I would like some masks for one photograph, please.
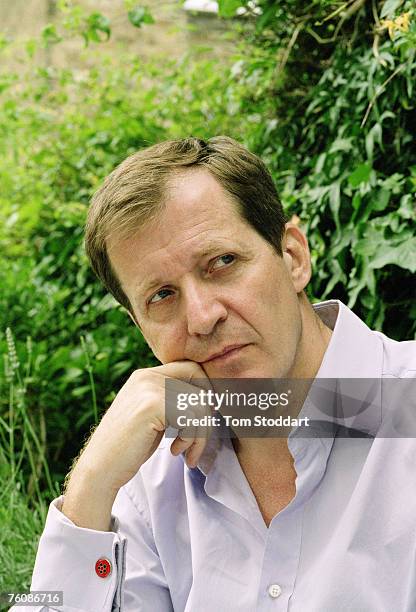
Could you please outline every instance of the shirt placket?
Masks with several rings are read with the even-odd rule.
[[[298,507],[292,511],[283,510],[279,515],[275,517],[270,525],[264,555],[256,609],[257,612],[282,612],[288,610],[290,596],[293,592],[300,555],[303,508]]]
[[[290,610],[291,597],[294,591],[301,553],[303,521],[305,504],[322,479],[332,445],[333,440],[319,438],[316,431],[317,437],[292,439],[289,446],[294,458],[294,465],[297,473],[296,484],[296,494],[291,503],[275,516],[269,526],[264,555],[257,602],[256,612],[285,612]]]

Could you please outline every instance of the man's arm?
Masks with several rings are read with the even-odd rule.
[[[122,487],[138,473],[140,468],[156,451],[167,427],[165,409],[165,378],[208,380],[200,366],[189,360],[135,371],[122,388],[96,428],[70,473],[65,494],[51,503],[44,531],[40,540],[32,580],[31,591],[64,591],[64,606],[49,609],[83,612],[113,612],[120,609],[123,585],[126,589],[127,603],[123,610],[155,609],[155,602],[159,602],[161,612],[172,609],[170,597],[151,532],[150,523],[126,496]],[[171,446],[172,454],[178,454],[186,450],[188,466],[196,464],[206,445],[207,438],[181,438],[177,436]],[[130,576],[124,586],[125,554],[129,555]],[[140,607],[149,594],[153,598],[151,606]],[[189,383],[190,391],[197,389]],[[114,518],[119,518],[119,523],[115,525]],[[117,501],[123,497],[123,505]]]
[[[168,378],[184,379],[188,381],[205,379],[209,383],[204,371],[197,363],[190,361],[179,361],[152,368],[136,370],[121,389],[110,407],[104,415],[73,468],[66,489],[62,512],[78,526],[93,529],[108,530],[112,505],[120,488],[133,478],[143,464],[153,455],[161,440],[166,427],[165,384]],[[181,438],[178,434],[171,446],[171,452],[176,455],[186,450],[186,461],[190,467],[194,467],[202,454],[208,438],[198,437],[196,433],[192,438]],[[188,388],[189,392],[199,390],[190,383],[182,383],[183,388]]]

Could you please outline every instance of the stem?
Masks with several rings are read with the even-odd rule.
[[[10,479],[3,490],[1,491],[0,496],[0,505],[1,503],[3,498],[6,498],[7,492],[8,494],[9,489],[15,490],[14,482]],[[24,455],[24,447],[23,447],[20,452],[19,458],[17,462],[16,469],[16,473],[19,473],[20,467],[23,461]]]
[[[10,381],[9,394],[9,455],[11,467],[11,481],[14,485],[15,481],[15,468],[14,445],[14,404],[13,400],[14,394],[14,388],[13,381]]]
[[[396,70],[383,82],[379,89],[375,94],[369,104],[366,110],[364,117],[360,126],[362,128],[365,124],[372,109],[377,99],[383,92],[388,83],[405,67],[405,64],[400,64]]]
[[[293,32],[287,47],[284,52],[278,69],[278,73],[281,73],[284,69],[286,65],[293,47],[295,44],[300,32],[304,26],[304,22],[300,22],[295,28]]]
[[[95,385],[93,377],[92,368],[86,343],[84,336],[81,335],[80,338],[85,357],[86,361],[86,367],[89,377],[92,396],[93,406],[94,418],[96,425],[98,422],[98,415],[96,394]]]
[[[345,13],[339,21],[336,27],[334,34],[329,38],[323,38],[318,35],[311,27],[307,27],[306,31],[315,38],[319,44],[328,44],[336,41],[340,30],[345,21],[349,20],[352,16],[360,10],[365,3],[366,0],[354,0]]]
[[[30,433],[38,451],[41,456],[41,463],[43,464],[45,471],[45,476],[47,480],[48,487],[50,491],[54,491],[48,465],[45,456],[44,450],[41,446],[38,438],[26,413],[23,413],[24,419],[24,426],[25,439],[27,439],[26,433],[27,429]],[[35,471],[35,476],[37,477],[36,469]],[[35,467],[34,464],[33,462],[33,467]]]
[[[348,3],[348,1],[346,2],[321,21],[316,23],[316,25],[320,26],[321,25],[325,22],[336,16],[350,5],[353,4],[354,0],[350,0]]]
[[[24,430],[24,441],[23,443],[27,450],[28,455],[30,464],[32,469],[32,474],[29,481],[28,490],[28,494],[30,498],[32,495],[32,488],[34,487],[37,494],[40,507],[44,509],[44,504],[40,490],[39,485],[38,478],[36,472],[36,467],[33,456],[32,451],[28,439],[26,430]],[[42,516],[43,523],[46,517]]]

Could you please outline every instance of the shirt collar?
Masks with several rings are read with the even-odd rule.
[[[333,332],[316,377],[321,378],[380,378],[382,373],[382,361],[383,353],[381,340],[376,333],[369,329],[367,325],[345,305],[340,300],[329,300],[312,305],[313,309],[321,319]]]
[[[335,423],[336,428],[341,424],[351,429],[375,436],[381,423],[381,383],[383,351],[381,342],[377,334],[371,331],[348,307],[338,300],[329,300],[311,305],[320,318],[333,332],[323,359],[315,379],[317,390],[323,392],[327,401],[329,396],[334,400],[341,392],[342,399],[341,418],[334,417],[333,405],[327,405],[324,414],[315,400],[317,396],[308,397],[298,416],[308,416],[312,419],[320,422],[318,429],[323,425]],[[219,451],[225,446],[229,449],[233,449],[230,437],[224,437],[224,432],[220,431],[225,425],[215,428],[197,465],[204,475],[208,474]],[[295,428],[289,436],[291,438],[305,436],[305,429]],[[328,379],[337,379],[338,386],[334,394],[327,386]],[[357,402],[362,402],[365,397],[365,409],[360,412],[357,408]],[[364,380],[358,386],[348,381],[359,378]],[[339,406],[334,413],[339,415]],[[341,384],[347,385],[345,391]],[[348,419],[344,415],[351,415]]]
[[[307,398],[298,416],[303,417],[308,416],[314,423],[308,435],[322,435],[333,436],[337,431],[339,435],[360,435],[359,432],[375,437],[381,423],[381,385],[383,361],[383,349],[381,341],[377,334],[372,331],[346,306],[340,300],[330,300],[313,305],[315,311],[321,319],[333,332],[322,362]],[[305,429],[292,430],[292,435],[305,435]]]

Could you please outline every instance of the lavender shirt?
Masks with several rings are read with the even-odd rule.
[[[171,439],[163,438],[156,452],[119,492],[112,508],[112,532],[101,532],[75,526],[60,510],[64,496],[51,502],[34,569],[31,590],[64,590],[64,606],[29,608],[34,611],[61,610],[68,612],[225,612],[341,612],[414,612],[416,608],[416,440],[412,437],[388,437],[383,431],[385,416],[397,409],[389,404],[385,412],[369,409],[353,425],[367,437],[298,437],[295,430],[289,437],[289,447],[297,474],[295,498],[266,525],[229,439],[222,439],[208,445],[197,467],[189,470],[182,455],[174,458],[170,452]],[[369,329],[352,311],[336,299],[314,305],[315,312],[334,331],[316,378],[403,378],[416,379],[416,341],[397,342]],[[104,556],[113,564],[109,577],[100,579],[95,572],[95,562]],[[15,606],[10,610],[27,612],[28,608]],[[415,397],[402,399],[414,404]]]

